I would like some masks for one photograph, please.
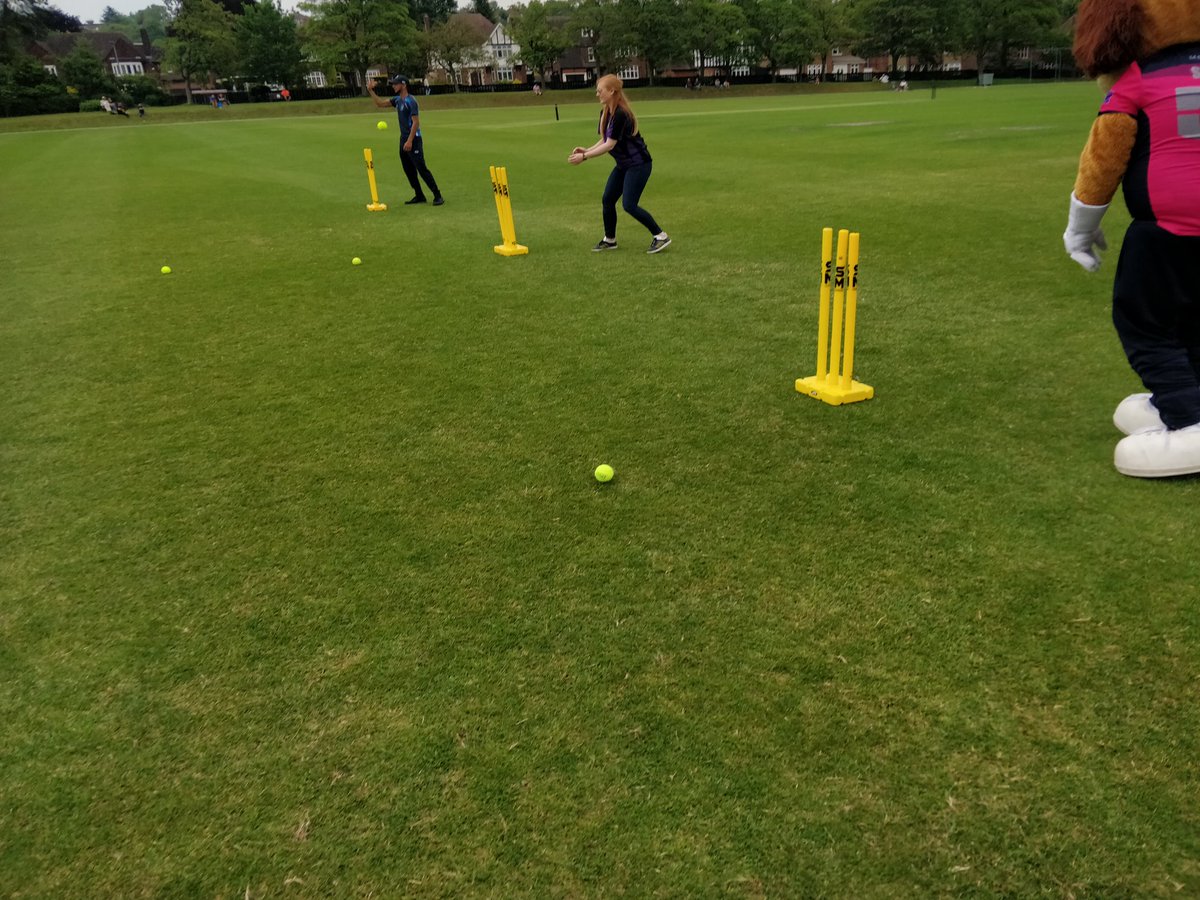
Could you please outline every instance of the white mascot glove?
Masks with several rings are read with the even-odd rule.
[[[1099,225],[1109,205],[1093,206],[1081,203],[1072,192],[1068,224],[1063,236],[1064,246],[1070,257],[1089,272],[1095,272],[1100,268],[1101,260],[1095,249],[1107,250],[1107,241]]]

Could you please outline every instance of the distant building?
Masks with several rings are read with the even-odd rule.
[[[143,28],[140,43],[133,43],[123,34],[118,32],[91,30],[68,33],[52,33],[30,43],[27,48],[30,55],[39,61],[45,70],[57,76],[61,61],[72,54],[78,44],[83,43],[102,60],[106,71],[118,78],[139,75],[159,76],[162,52],[151,46],[147,33]]]

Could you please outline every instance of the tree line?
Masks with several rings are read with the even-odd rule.
[[[494,23],[504,21],[528,72],[544,80],[553,73],[558,59],[586,33],[600,72],[615,71],[638,59],[651,83],[665,69],[692,66],[765,68],[773,77],[786,68],[803,72],[809,64],[827,59],[835,49],[865,57],[887,57],[894,70],[901,59],[916,60],[918,67],[937,69],[947,53],[973,55],[981,68],[1007,69],[1017,48],[1069,45],[1071,38],[1065,28],[1079,0],[530,0],[503,10],[492,0],[474,0],[463,10],[481,13]],[[368,71],[377,68],[420,76],[437,67],[454,76],[483,57],[478,33],[453,15],[457,0],[302,0],[298,7],[305,17],[301,25],[274,0],[167,0],[126,15],[107,7],[102,18],[107,30],[119,31],[136,41],[143,31],[163,53],[163,67],[193,82],[299,85],[316,68],[365,87]],[[19,92],[38,94],[44,107],[56,88],[68,100],[157,90],[152,80],[112,79],[93,52],[79,44],[56,76],[49,76],[23,51],[28,42],[52,31],[78,31],[82,25],[44,0],[0,0],[0,105],[7,114]]]

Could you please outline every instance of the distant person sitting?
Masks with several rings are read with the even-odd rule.
[[[115,114],[128,118],[128,114],[124,105],[124,104],[118,102],[115,107]]]

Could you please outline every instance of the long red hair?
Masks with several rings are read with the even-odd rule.
[[[605,134],[609,118],[616,108],[623,109],[632,122],[632,134],[638,134],[638,126],[636,117],[623,90],[623,80],[613,74],[607,74],[598,79],[597,88],[603,87],[613,92],[601,115],[599,130],[601,135]]]

